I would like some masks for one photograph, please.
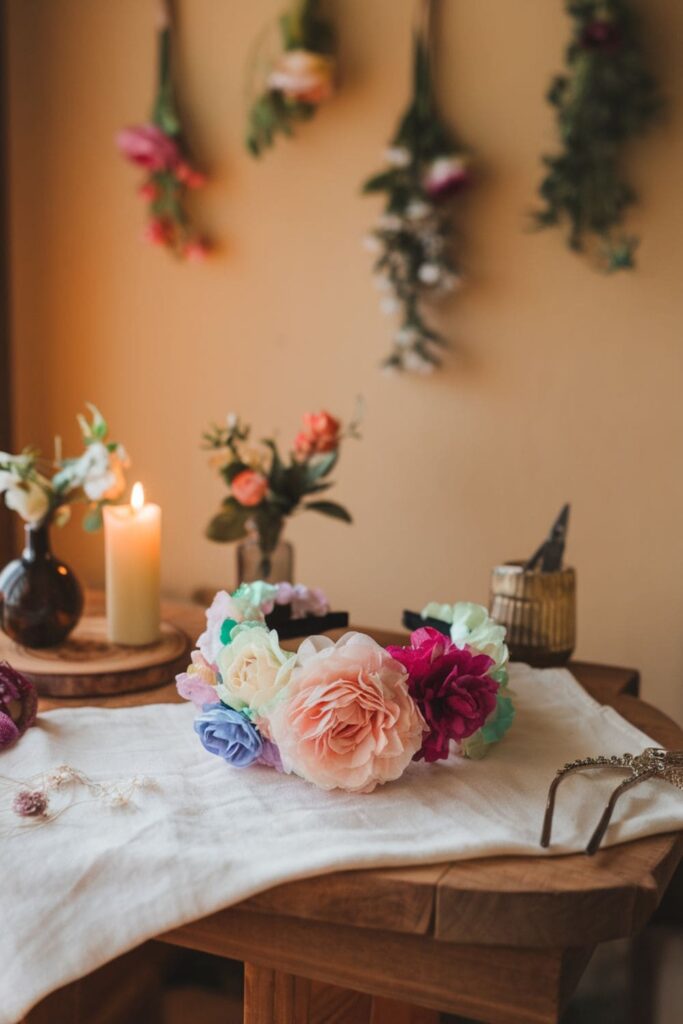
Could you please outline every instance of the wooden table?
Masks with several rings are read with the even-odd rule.
[[[683,854],[683,832],[650,837],[600,851],[593,859],[580,854],[550,858],[500,857],[401,869],[346,872],[283,885],[160,937],[161,941],[245,962],[245,1024],[321,1024],[326,1021],[380,1024],[434,1024],[443,1010],[495,1024],[538,1024],[555,1021],[574,990],[597,943],[638,933],[656,909]],[[598,701],[610,705],[664,746],[683,748],[683,732],[666,716],[638,699],[638,673],[632,670],[574,662],[572,673]],[[164,615],[194,638],[204,627],[204,614],[198,606],[168,603]],[[173,683],[157,690],[91,701],[107,707],[178,700]],[[406,635],[367,629],[382,643],[403,642]],[[42,700],[42,710],[75,702]]]

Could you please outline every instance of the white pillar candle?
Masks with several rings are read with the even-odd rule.
[[[160,635],[160,578],[161,510],[157,504],[145,504],[142,485],[138,483],[133,486],[130,505],[113,505],[104,507],[106,591],[107,622],[109,640],[114,643],[133,646],[142,646],[156,642]]]

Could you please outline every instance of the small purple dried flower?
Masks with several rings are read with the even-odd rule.
[[[45,794],[40,791],[35,791],[23,790],[18,793],[13,802],[12,806],[14,813],[22,817],[32,817],[41,816],[46,813],[48,805],[48,800]]]
[[[595,19],[587,24],[581,33],[579,41],[580,45],[584,50],[605,53],[614,53],[621,45],[623,41],[621,30],[613,21],[605,19]]]
[[[0,747],[22,735],[35,721],[37,710],[37,693],[32,683],[23,675],[14,669],[6,662],[0,662],[0,711],[10,718],[16,727],[17,733],[13,738],[4,742],[0,735]]]

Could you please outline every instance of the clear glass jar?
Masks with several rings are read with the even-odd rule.
[[[294,576],[294,550],[292,544],[285,540],[280,539],[272,550],[265,550],[262,545],[258,533],[255,531],[237,545],[237,583],[263,580],[270,583],[293,582]]]

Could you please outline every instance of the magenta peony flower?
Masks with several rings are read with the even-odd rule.
[[[450,740],[458,742],[470,736],[482,727],[495,708],[499,684],[488,675],[495,666],[494,661],[486,655],[473,653],[468,648],[459,648],[449,639],[435,629],[426,626],[412,633],[410,647],[388,647],[388,653],[408,670],[408,690],[417,704],[427,724],[429,731],[415,757],[431,762],[448,757]]]
[[[160,171],[172,169],[180,159],[180,154],[175,141],[154,124],[144,124],[126,128],[119,132],[116,141],[121,154],[132,162],[151,171]]]
[[[24,676],[15,670],[7,662],[0,662],[0,713],[4,716],[0,726],[0,747],[8,745],[25,732],[35,721],[37,709],[37,695],[33,684]],[[9,722],[4,719],[9,718]]]

